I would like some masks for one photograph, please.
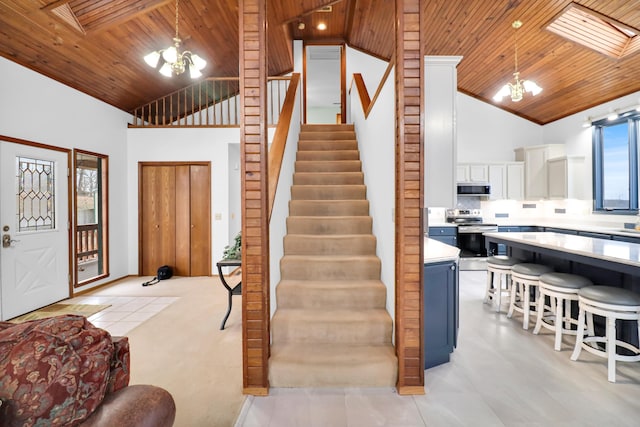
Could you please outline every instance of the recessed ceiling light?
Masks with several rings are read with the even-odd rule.
[[[326,24],[322,22],[317,25],[317,29],[320,30],[326,30],[327,26]]]

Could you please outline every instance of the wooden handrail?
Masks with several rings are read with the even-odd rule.
[[[371,99],[370,98],[363,78],[361,73],[354,73],[353,78],[355,84],[358,92],[361,103],[362,108],[365,113],[365,117],[371,103]]]
[[[370,113],[386,82],[395,64],[395,59],[392,59],[389,63],[379,83],[373,98],[370,98],[363,79],[361,73],[354,73],[353,78],[353,83],[355,83],[361,102],[365,117],[366,119]]]
[[[270,222],[277,187],[289,130],[296,100],[295,98],[300,79],[300,73],[294,73],[291,78],[274,135],[268,155],[268,172],[269,192],[268,207],[269,211],[268,216]]]

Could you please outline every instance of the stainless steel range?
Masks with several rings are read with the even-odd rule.
[[[446,222],[457,224],[457,245],[460,250],[459,270],[486,270],[486,260],[488,256],[485,244],[485,239],[482,233],[499,231],[497,224],[485,223],[482,217],[482,213],[480,209],[448,209],[446,212]]]

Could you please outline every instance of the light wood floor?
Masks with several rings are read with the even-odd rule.
[[[239,427],[338,426],[393,426],[402,427],[425,426],[433,427],[468,426],[640,426],[640,363],[618,363],[617,384],[607,382],[606,360],[583,352],[578,362],[570,361],[573,337],[564,338],[561,352],[553,351],[553,337],[550,331],[544,329],[538,337],[523,329],[520,317],[508,319],[482,303],[487,272],[460,272],[460,325],[458,346],[449,363],[425,371],[426,394],[422,396],[398,396],[393,389],[271,389],[268,397],[248,397],[235,425]]]

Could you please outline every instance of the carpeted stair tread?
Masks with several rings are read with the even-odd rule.
[[[291,200],[289,203],[289,211],[291,216],[343,216],[347,215],[360,216],[369,216],[369,204],[368,200],[346,200],[342,201],[338,200]]]
[[[362,279],[380,279],[381,263],[379,258],[374,255],[343,255],[339,256],[329,255],[285,255],[280,259],[281,280],[292,279],[305,280],[339,280]]]
[[[288,343],[272,345],[269,363],[269,383],[271,387],[395,387],[397,380],[397,358],[393,345],[364,346],[329,344],[298,344]]]
[[[358,150],[358,145],[356,139],[350,140],[332,140],[328,141],[316,140],[300,140],[298,143],[298,151],[317,151],[326,150],[330,151],[339,150]]]
[[[306,123],[301,125],[301,132],[323,132],[340,130],[343,131],[354,131],[354,124],[310,124]]]
[[[296,160],[302,161],[307,160],[324,161],[337,160],[359,160],[359,150],[308,150],[306,151],[298,151],[296,156]]]
[[[363,173],[358,171],[359,172],[298,172],[294,173],[293,180],[294,185],[360,185],[364,185],[364,177]]]
[[[291,234],[302,234],[313,235],[318,234],[322,235],[351,234],[371,234],[372,230],[372,216],[289,216],[286,221],[287,225],[287,232]]]
[[[284,255],[376,255],[376,238],[371,234],[316,235],[300,234],[289,234],[284,237]]]
[[[278,308],[271,320],[272,328],[272,340],[273,344],[288,342],[323,343],[340,343],[362,345],[368,344],[381,345],[391,342],[392,328],[392,320],[385,308],[373,309],[301,309]]]
[[[295,161],[295,171],[298,172],[357,172],[361,171],[361,160],[347,160],[325,161],[306,161]]]
[[[366,199],[366,185],[291,185],[291,200],[361,200]]]
[[[355,139],[355,132],[352,130],[329,130],[331,131],[319,132],[301,132],[299,137],[300,141],[315,140],[340,140]]]
[[[386,286],[379,280],[318,281],[320,280],[281,280],[276,288],[278,308],[342,309],[386,308]]]

